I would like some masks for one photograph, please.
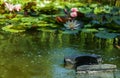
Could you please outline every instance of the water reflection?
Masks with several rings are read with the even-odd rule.
[[[75,78],[75,73],[74,71],[69,69],[64,69],[66,68],[62,67],[63,61],[64,56],[66,56],[74,54],[80,54],[85,53],[98,54],[102,56],[105,61],[103,62],[108,63],[116,64],[120,69],[120,64],[119,60],[120,56],[120,49],[115,48],[112,44],[116,41],[113,39],[102,39],[95,37],[93,33],[83,33],[70,35],[68,34],[59,34],[44,32],[35,32],[37,33],[32,33],[28,34],[28,33],[13,34],[7,33],[8,34],[2,33],[0,36],[0,78]]]

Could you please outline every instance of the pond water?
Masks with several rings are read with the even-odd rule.
[[[118,69],[120,69],[120,60],[119,62],[120,56],[120,49],[115,47],[113,44],[118,42],[115,42],[115,39],[101,39],[94,36],[94,33],[86,33],[82,32],[78,34],[58,34],[51,32],[42,32],[24,33],[19,33],[17,34],[0,32],[0,78],[82,78],[83,77],[77,77],[76,76],[75,71],[71,69],[64,68],[63,65],[63,60],[65,56],[77,54],[96,54],[101,55],[103,59],[103,63],[108,63],[117,65]],[[119,74],[120,74],[118,71],[117,76],[110,78],[120,78]],[[88,78],[99,78],[97,77],[90,77],[90,75]],[[106,78],[108,77],[104,77],[102,78]],[[82,76],[84,77],[83,78],[86,78],[86,77]]]

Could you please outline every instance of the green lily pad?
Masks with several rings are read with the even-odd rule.
[[[98,6],[98,4],[93,4],[89,5],[89,7],[94,8]]]
[[[0,19],[1,19],[5,18],[5,16],[0,14]]]
[[[91,24],[87,24],[83,26],[86,28],[89,28],[93,26]]]
[[[108,39],[112,39],[118,36],[120,34],[116,33],[111,33],[104,31],[102,31],[95,34],[95,36],[99,38]]]
[[[97,14],[103,12],[103,7],[97,7],[94,9],[94,13]]]
[[[26,31],[23,29],[16,29],[12,28],[13,26],[14,25],[10,25],[2,27],[2,30],[15,33],[22,32]]]
[[[116,24],[120,25],[120,16],[115,16],[114,15],[113,20]]]
[[[83,7],[79,8],[79,11],[83,13],[89,13],[93,10],[91,8],[87,7]]]
[[[81,30],[83,31],[81,32],[98,32],[98,30],[97,29],[89,28],[85,28]]]
[[[7,20],[3,19],[0,19],[0,25],[6,24],[5,20],[6,21]]]
[[[65,31],[60,31],[60,33],[65,34],[74,34],[79,33],[79,30],[63,30]]]
[[[36,30],[40,31],[47,32],[56,32],[56,29],[44,28],[39,28]]]
[[[106,13],[110,13],[113,8],[107,5],[103,7],[103,11]]]

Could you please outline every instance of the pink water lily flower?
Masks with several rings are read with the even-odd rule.
[[[71,11],[70,16],[74,18],[77,17],[77,12],[72,12]]]
[[[14,5],[12,4],[10,4],[6,2],[5,5],[5,6],[9,11],[13,11],[14,9]]]
[[[21,10],[21,4],[18,4],[14,5],[14,10],[19,11]]]
[[[79,10],[76,8],[71,8],[72,13],[73,12],[77,12]]]

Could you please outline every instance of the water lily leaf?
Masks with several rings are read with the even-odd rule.
[[[97,7],[94,9],[94,13],[97,14],[102,12],[103,10],[103,8],[101,7]]]
[[[97,20],[92,20],[91,22],[93,25],[98,24],[99,24],[101,23]]]
[[[114,15],[113,20],[116,24],[120,25],[120,16],[115,16]]]
[[[5,18],[5,16],[1,15],[0,14],[0,19]]]
[[[44,28],[39,28],[36,30],[40,31],[47,32],[56,32],[56,29]]]
[[[13,21],[17,21],[21,19],[14,17],[16,18],[10,19]]]
[[[16,29],[12,28],[13,26],[14,25],[10,25],[2,27],[2,30],[15,33],[22,32],[26,31],[23,29]]]
[[[113,8],[107,5],[103,7],[103,11],[106,13],[110,13]]]
[[[94,8],[98,6],[98,4],[93,4],[89,5],[89,7]]]
[[[0,17],[0,22],[4,22],[6,20],[1,18]]]
[[[88,25],[84,25],[84,28],[89,28],[93,26],[90,24],[86,24]]]
[[[89,13],[93,10],[91,8],[87,7],[83,7],[79,8],[79,11],[83,13]]]
[[[79,32],[78,30],[63,30],[65,31],[60,31],[60,33],[67,34],[75,34]]]
[[[107,39],[111,39],[116,37],[120,34],[114,33],[110,33],[105,31],[101,31],[95,34],[95,36],[99,38]]]
[[[118,7],[113,7],[113,8],[110,13],[113,15],[119,15],[120,13],[120,8]]]
[[[83,31],[81,32],[98,32],[98,30],[96,29],[89,28],[85,28],[81,30]]]
[[[27,17],[25,18],[26,17],[20,19],[22,23],[23,22],[35,22],[40,21],[36,18],[32,17]]]
[[[103,28],[98,28],[99,31],[105,31],[107,29]]]

